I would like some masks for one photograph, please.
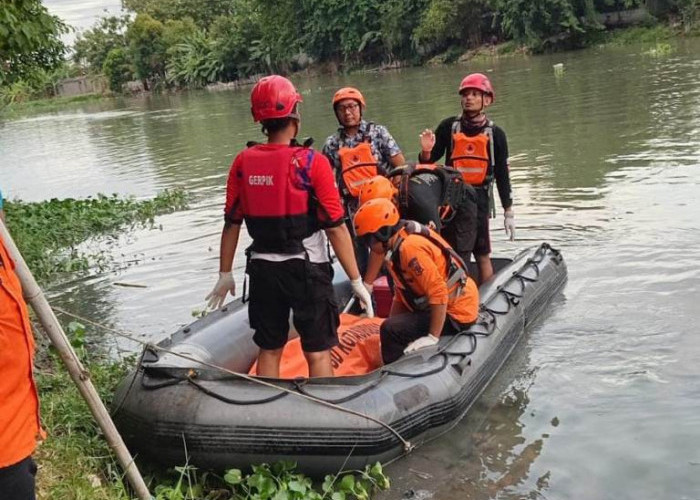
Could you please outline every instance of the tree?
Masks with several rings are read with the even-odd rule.
[[[357,0],[353,2],[340,2],[336,0],[301,0],[302,9],[298,17],[303,20],[303,25],[300,31],[302,35],[301,42],[303,47],[314,57],[320,60],[336,60],[341,58],[346,61],[356,58],[360,59],[359,47],[363,44],[363,39],[368,32],[381,32],[381,19],[380,2],[369,0]],[[365,46],[368,44],[365,38]]]
[[[223,64],[219,61],[213,48],[213,44],[201,30],[187,37],[184,41],[168,49],[168,57],[167,77],[170,83],[182,86],[196,87],[205,85],[218,79],[223,69]]]
[[[129,56],[126,49],[121,47],[116,47],[109,51],[104,61],[102,71],[108,80],[110,88],[113,92],[120,92],[125,84],[133,78],[133,74],[129,60]]]
[[[249,75],[261,69],[259,63],[253,56],[256,47],[254,42],[261,39],[263,35],[262,19],[260,14],[261,6],[259,0],[237,0],[234,14],[218,17],[212,24],[210,28],[210,38],[216,41],[214,48],[218,58],[223,65],[222,78],[229,80]]]
[[[575,0],[536,0],[525,2],[518,0],[495,0],[495,6],[500,24],[505,34],[536,49],[543,48],[544,43],[556,43],[569,38],[573,38],[586,32],[585,20],[594,10],[592,6],[592,0],[585,0],[577,6],[573,5]]]
[[[127,30],[126,37],[129,43],[129,51],[132,57],[136,76],[141,79],[145,90],[150,88],[149,81],[162,79],[165,75],[166,49],[163,41],[164,25],[147,14],[138,14]]]
[[[162,22],[172,19],[177,20],[187,18],[192,19],[199,28],[207,29],[216,18],[223,15],[228,15],[233,13],[236,0],[123,0],[123,5],[127,9],[140,14],[147,14],[153,18]]]
[[[121,17],[112,16],[101,18],[97,25],[78,36],[77,40],[74,44],[74,53],[73,58],[75,62],[81,65],[85,65],[92,71],[96,73],[102,71],[103,65],[109,53],[116,48],[126,49],[127,45],[125,34],[126,27],[128,26],[129,20],[127,16]]]
[[[46,8],[41,4],[40,0],[3,0],[0,5],[0,86],[7,85],[27,76],[37,70],[52,70],[63,62],[65,47],[59,37],[68,31],[67,26],[57,17],[49,14]]]

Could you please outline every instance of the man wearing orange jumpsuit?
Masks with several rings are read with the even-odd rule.
[[[0,499],[5,500],[35,500],[35,475],[37,468],[31,456],[36,447],[37,440],[44,437],[39,418],[39,402],[35,383],[32,374],[34,350],[34,343],[27,309],[19,280],[14,270],[14,264],[0,236]]]
[[[398,211],[392,202],[382,197],[368,201],[360,206],[354,218],[354,228],[358,236],[365,239],[375,254],[384,254],[396,288],[389,318],[383,322],[380,328],[382,359],[385,364],[391,363],[405,354],[437,344],[441,335],[453,335],[469,327],[477,319],[479,302],[478,291],[474,280],[469,277],[463,261],[437,232],[414,221],[400,220]]]

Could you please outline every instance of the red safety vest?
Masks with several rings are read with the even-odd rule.
[[[295,146],[273,150],[267,149],[264,144],[248,148],[241,153],[241,167],[238,175],[241,188],[241,207],[248,231],[253,240],[252,252],[292,254],[304,251],[303,240],[320,229],[316,214],[316,206],[310,181],[310,174],[315,152],[310,148]]]

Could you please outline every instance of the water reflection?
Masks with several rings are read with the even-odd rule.
[[[700,56],[700,39],[673,41],[675,52],[663,58],[647,57],[643,46],[593,50],[524,59],[516,58],[436,68],[411,68],[394,72],[294,78],[304,96],[302,135],[315,137],[319,145],[337,126],[329,101],[338,87],[356,84],[368,98],[367,118],[388,126],[409,159],[417,156],[419,131],[458,111],[455,87],[465,72],[482,71],[492,76],[498,97],[491,116],[509,135],[517,230],[515,243],[506,241],[499,217],[492,222],[494,253],[512,256],[520,247],[547,239],[561,249],[570,270],[565,298],[541,324],[533,329],[464,421],[444,437],[390,467],[395,499],[409,489],[432,498],[696,498],[700,487],[700,412],[696,298],[700,285],[700,214],[694,200],[700,186]],[[190,210],[157,218],[157,230],[135,230],[104,246],[112,256],[115,268],[51,286],[52,301],[102,322],[156,341],[192,319],[191,310],[200,309],[216,277],[225,180],[233,155],[249,140],[262,137],[249,117],[248,88],[222,93],[199,92],[87,104],[78,111],[68,111],[0,124],[0,184],[5,194],[30,200],[116,192],[147,197],[166,187],[184,187],[193,195]],[[242,254],[236,257],[234,270],[240,290],[244,263]],[[99,341],[112,346],[114,337],[91,331]],[[565,74],[556,78],[551,65],[563,63]],[[115,282],[138,283],[147,288],[116,287]]]
[[[508,364],[471,408],[466,418],[445,435],[417,450],[399,462],[388,467],[387,471],[393,482],[392,491],[379,497],[383,499],[413,498],[485,500],[493,498],[514,499],[546,497],[551,471],[539,470],[534,466],[559,422],[557,416],[537,415],[530,405],[529,391],[536,381],[537,369],[530,367],[529,348],[527,338],[518,345]]]

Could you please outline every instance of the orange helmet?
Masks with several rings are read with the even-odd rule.
[[[378,198],[387,199],[393,201],[394,196],[397,194],[397,190],[389,179],[383,176],[374,176],[362,185],[360,189],[358,198],[360,206],[361,205],[370,200]]]
[[[351,87],[345,87],[338,90],[333,96],[332,105],[334,109],[337,103],[345,99],[352,99],[357,101],[360,105],[362,111],[366,106],[366,104],[363,96],[360,91],[355,88]]]
[[[353,222],[355,233],[358,237],[373,237],[380,241],[385,242],[395,233],[400,219],[398,211],[393,203],[389,200],[382,198],[376,198],[368,201],[361,205],[354,217]]]

